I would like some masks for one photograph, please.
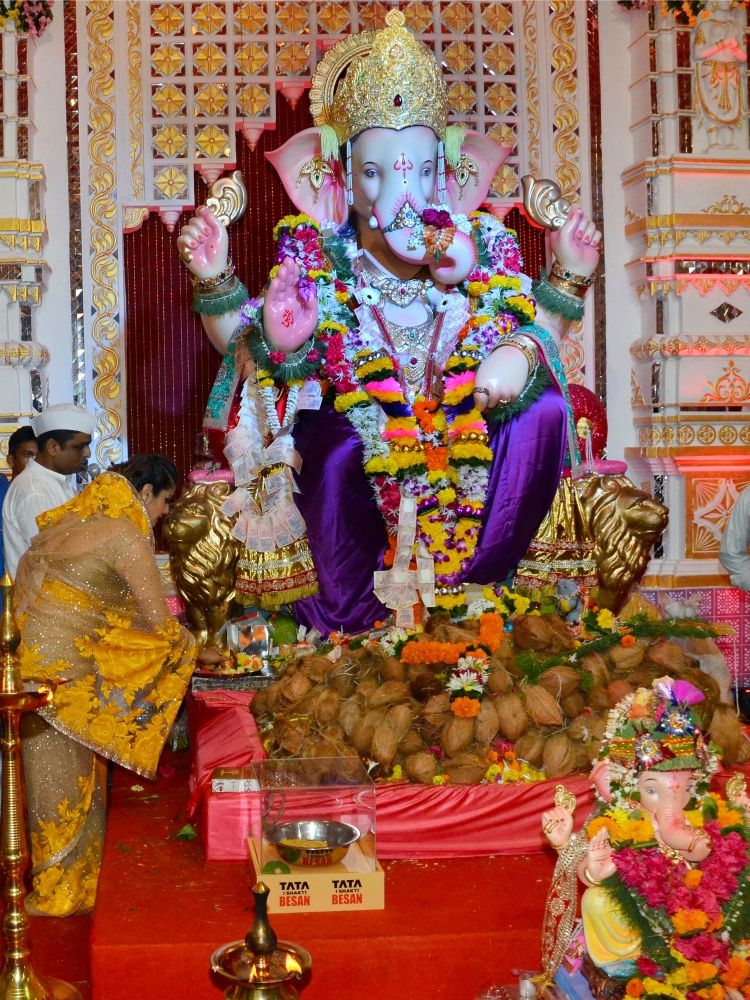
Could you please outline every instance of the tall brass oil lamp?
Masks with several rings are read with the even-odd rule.
[[[252,889],[255,902],[255,919],[245,939],[225,945],[215,951],[211,959],[211,970],[231,982],[224,992],[225,1000],[297,1000],[299,992],[292,984],[292,979],[299,979],[312,966],[312,958],[305,949],[291,942],[279,941],[269,923],[267,914],[268,888],[261,880]]]
[[[20,721],[23,713],[35,710],[50,702],[54,693],[52,687],[41,685],[23,685],[17,653],[20,637],[13,610],[13,582],[7,572],[0,581],[2,596],[2,617],[0,627],[0,654],[2,658],[0,677],[0,719],[2,723],[0,746],[2,753],[2,814],[0,820],[0,866],[3,876],[3,889],[6,905],[1,927],[4,948],[2,966],[0,970],[0,1000],[82,1000],[79,991],[68,983],[49,977],[43,978],[36,973],[32,965],[30,948],[27,940],[28,920],[24,907],[25,888],[24,877],[29,864],[29,854],[25,822],[27,807],[21,750]]]

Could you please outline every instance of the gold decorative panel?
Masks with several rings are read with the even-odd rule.
[[[164,77],[168,77],[181,72],[184,68],[185,63],[184,52],[184,45],[176,45],[171,43],[156,47],[152,50],[151,63],[156,72]]]
[[[248,75],[266,74],[268,66],[268,46],[253,42],[247,42],[235,48],[235,66],[242,73]]]
[[[277,30],[284,34],[298,34],[308,29],[309,19],[306,3],[294,2],[290,0],[280,0],[276,4],[276,18]]]
[[[227,94],[227,85],[223,83],[210,83],[196,88],[194,96],[194,112],[197,117],[219,117],[226,114],[228,101]]]
[[[199,46],[194,50],[193,57],[194,66],[197,72],[203,75],[208,76],[222,73],[226,65],[226,46],[222,46],[212,43],[208,43]]]
[[[262,32],[265,28],[267,23],[266,4],[257,2],[234,3],[234,24],[237,31],[241,33],[254,34]]]
[[[152,101],[156,114],[162,117],[171,117],[177,115],[184,115],[186,100],[186,94],[185,87],[172,84],[166,84],[152,89]]]
[[[718,557],[721,539],[733,506],[739,495],[750,483],[747,477],[736,479],[700,475],[686,477],[687,513],[688,534],[686,552],[688,558],[708,559]]]
[[[226,20],[225,4],[205,3],[193,8],[192,19],[193,25],[197,28],[198,32],[208,35],[216,34],[224,28]]]
[[[158,4],[153,7],[150,20],[155,33],[166,36],[172,35],[182,30],[184,23],[184,4],[177,5],[170,3],[165,4]]]

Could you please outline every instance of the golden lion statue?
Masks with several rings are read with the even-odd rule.
[[[177,588],[186,606],[189,621],[201,646],[211,645],[228,617],[230,603],[234,597],[235,566],[242,545],[232,534],[232,520],[220,511],[220,507],[233,491],[232,485],[224,481],[190,484],[172,507],[162,531],[168,545],[172,574]]]
[[[669,509],[635,486],[626,476],[592,475],[578,481],[576,485],[595,545],[594,555],[599,577],[598,605],[616,613],[620,611],[634,585],[640,580],[649,562],[651,547],[667,527]]]

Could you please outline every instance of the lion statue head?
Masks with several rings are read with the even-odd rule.
[[[227,618],[230,604],[235,595],[234,586],[236,562],[242,545],[232,534],[232,520],[219,510],[234,488],[226,482],[192,483],[172,506],[163,528],[163,535],[168,545],[172,574],[177,588],[186,606],[188,618],[201,645],[210,645]]]
[[[649,562],[651,547],[668,525],[668,509],[639,489],[625,476],[593,475],[580,480],[577,484],[595,546],[594,554],[599,576],[599,605],[618,613],[633,586],[640,580]]]

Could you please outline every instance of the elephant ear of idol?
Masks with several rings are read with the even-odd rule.
[[[495,174],[511,153],[511,148],[499,145],[487,136],[472,130],[467,130],[462,141],[460,159],[456,169],[447,171],[446,178],[447,201],[452,213],[461,213],[467,215],[479,208],[488,195]]]
[[[281,147],[265,154],[279,176],[286,192],[295,207],[318,223],[328,219],[342,224],[347,219],[348,211],[345,185],[342,180],[339,164],[320,161],[321,145],[320,129],[313,127],[296,134]],[[317,188],[309,182],[304,170],[321,165],[321,187]],[[312,162],[317,158],[320,163]]]

